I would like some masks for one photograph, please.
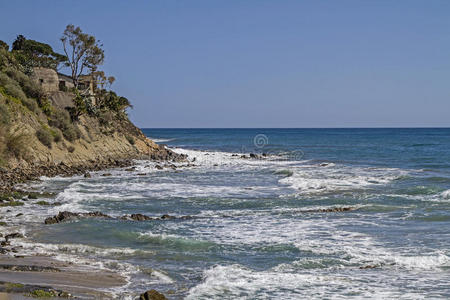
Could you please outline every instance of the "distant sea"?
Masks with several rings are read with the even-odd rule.
[[[42,207],[38,213],[26,205],[14,211],[22,210],[24,216],[16,221],[23,223],[28,239],[22,245],[26,249],[48,253],[65,260],[77,261],[117,271],[127,276],[130,284],[114,291],[118,297],[130,298],[140,292],[154,287],[174,299],[363,299],[369,298],[398,299],[450,298],[450,129],[143,129],[146,135],[178,152],[187,154],[191,165],[177,164],[178,168],[156,169],[156,164],[138,160],[136,171],[113,170],[111,177],[101,177],[102,172],[94,173],[92,177],[48,178],[29,186],[34,189],[58,193],[52,201],[62,202],[62,206]],[[31,216],[51,216],[62,210],[79,211],[100,211],[114,216],[135,213],[157,216],[168,214],[176,216],[193,216],[189,219],[144,222],[92,219],[44,226],[42,220]]]

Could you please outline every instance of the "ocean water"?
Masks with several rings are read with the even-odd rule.
[[[23,211],[24,216],[6,218],[25,232],[26,240],[18,241],[26,251],[47,253],[60,259],[113,270],[124,274],[129,282],[126,286],[112,290],[118,298],[131,299],[144,290],[156,288],[174,299],[420,299],[450,299],[450,129],[143,129],[146,135],[178,152],[187,154],[191,166],[181,162],[176,170],[168,168],[158,170],[153,162],[137,161],[134,173],[119,169],[112,171],[113,176],[101,177],[102,172],[94,173],[92,177],[48,178],[28,185],[28,189],[55,192],[48,202],[61,202],[61,206],[33,206],[28,203],[14,212]],[[78,211],[100,211],[114,216],[135,213],[157,216],[165,214],[180,216],[190,215],[193,219],[137,222],[132,221],[91,219],[51,225],[43,225],[44,218],[63,210]],[[352,211],[330,212],[322,211],[349,206]],[[261,154],[261,158],[251,159],[240,157],[251,153]]]

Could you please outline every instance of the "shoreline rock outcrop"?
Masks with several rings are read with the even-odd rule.
[[[116,218],[103,213],[98,211],[93,212],[81,213],[70,212],[68,211],[63,211],[54,216],[46,218],[44,222],[46,224],[54,224],[81,219],[92,218],[109,219],[129,221],[138,221],[161,220],[185,220],[192,219],[192,216],[178,216],[180,217],[165,214],[160,217],[152,217],[138,213],[137,214],[125,215],[121,217]]]

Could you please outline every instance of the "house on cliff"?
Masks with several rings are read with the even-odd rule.
[[[67,92],[74,87],[72,77],[55,71],[55,70],[48,68],[37,67],[33,69],[33,78],[38,82],[45,94],[48,95],[53,104],[64,108],[68,106],[73,106],[72,100],[73,96],[69,96]],[[95,105],[94,89],[95,85],[93,76],[89,75],[82,75],[79,79],[78,89],[84,94],[90,97]]]

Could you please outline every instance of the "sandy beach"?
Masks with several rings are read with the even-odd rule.
[[[64,292],[82,299],[103,299],[112,298],[111,293],[102,292],[99,290],[104,289],[122,286],[127,283],[124,278],[114,273],[94,268],[88,270],[84,265],[82,271],[80,266],[79,266],[58,261],[49,257],[36,256],[18,257],[12,257],[8,255],[2,255],[0,258],[0,281],[18,284],[15,288],[10,288],[10,293],[3,295],[3,299],[26,299],[27,292],[23,293],[20,285],[24,285],[25,289],[32,290],[34,289],[25,286],[41,286],[46,288]],[[3,292],[8,292],[5,284],[3,284]],[[65,297],[55,297],[59,299]]]

